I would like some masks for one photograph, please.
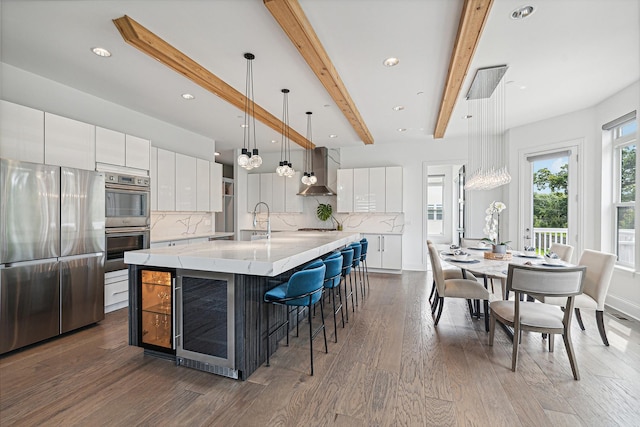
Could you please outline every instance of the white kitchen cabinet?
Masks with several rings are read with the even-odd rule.
[[[385,168],[383,167],[369,168],[369,189],[368,193],[369,197],[369,212],[385,212],[386,189],[385,180]]]
[[[403,167],[386,167],[385,176],[385,188],[386,198],[384,212],[403,212]]]
[[[247,210],[250,214],[256,205],[260,200],[260,188],[261,174],[247,174]]]
[[[62,166],[87,170],[95,170],[96,155],[95,154],[95,126],[85,123],[45,112],[45,152],[44,161],[46,164]]]
[[[157,181],[158,177],[158,149],[155,147],[150,147],[150,167],[149,171],[151,184],[150,187],[150,198],[151,196],[150,209],[154,211],[158,210],[158,185]]]
[[[221,163],[211,162],[210,165],[210,177],[209,181],[210,185],[210,205],[209,210],[212,212],[222,212],[223,200],[223,196],[222,173],[223,167]]]
[[[354,199],[353,176],[353,169],[337,169],[337,212],[354,212]]]
[[[128,306],[128,269],[124,269],[105,273],[104,288],[105,297],[104,295],[105,313],[107,313]]]
[[[197,206],[196,197],[197,193],[196,189],[197,183],[196,158],[178,153],[175,154],[176,166],[175,178],[176,196],[176,211],[195,211]]]
[[[337,175],[338,181],[337,212],[402,212],[403,207],[402,198],[403,187],[402,189],[403,172],[402,167],[378,167],[374,168],[339,169]]]
[[[150,166],[150,141],[146,139],[141,138],[130,135],[126,135],[126,142],[125,165],[127,167],[135,168],[145,170],[149,170]]]
[[[303,213],[303,197],[297,195],[300,190],[301,176],[301,172],[297,171],[299,172],[295,172],[294,176],[290,178],[286,178],[285,183],[285,203],[284,212],[291,213]]]
[[[368,240],[367,261],[368,268],[382,269],[397,270],[402,270],[402,235],[386,234],[362,234]]]
[[[44,163],[44,112],[17,104],[2,100],[0,100],[0,156],[5,158],[36,163]]]
[[[196,211],[205,212],[209,211],[210,207],[210,162],[202,159],[196,159]]]
[[[126,149],[125,134],[123,133],[96,126],[96,162],[124,166],[125,164]]]
[[[295,178],[288,178],[283,176],[279,176],[275,173],[271,173],[272,179],[272,197],[271,195],[272,203],[268,205],[270,206],[271,212],[286,212],[285,199],[285,191],[287,182]],[[264,176],[265,174],[261,174]]]
[[[175,211],[176,203],[176,184],[175,180],[176,174],[176,156],[174,152],[158,148],[157,153],[157,209],[160,211]]]
[[[260,201],[266,203],[270,208],[271,212],[274,212],[271,208],[273,204],[273,178],[276,173],[264,173],[260,175]],[[259,208],[259,212],[266,212],[266,208],[262,204]]]
[[[369,169],[366,168],[353,169],[353,183],[354,205],[354,212],[369,212]]]

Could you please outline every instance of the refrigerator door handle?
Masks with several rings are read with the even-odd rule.
[[[27,266],[36,265],[49,262],[55,262],[59,259],[57,257],[55,258],[49,258],[36,260],[24,261],[14,262],[2,264],[0,266],[2,268],[9,268],[14,267]]]

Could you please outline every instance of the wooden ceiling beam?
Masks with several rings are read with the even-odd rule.
[[[244,111],[245,95],[238,91],[179,50],[162,39],[131,18],[127,15],[113,20],[124,40],[128,43],[212,93]],[[282,121],[257,104],[254,105],[255,118],[280,134],[284,125]],[[289,139],[304,148],[314,148],[315,145],[293,129],[289,128]]]
[[[333,64],[297,0],[263,0],[264,4],[294,45],[341,110],[357,134],[365,144],[373,144],[373,138]]]
[[[443,138],[470,65],[492,5],[493,0],[465,0],[460,19],[457,36],[451,57],[447,77],[436,124],[433,134],[436,139]]]

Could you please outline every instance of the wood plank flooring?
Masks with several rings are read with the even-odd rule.
[[[310,377],[307,329],[302,327],[300,337],[292,337],[290,347],[280,346],[271,359],[272,367],[261,366],[247,381],[241,382],[174,365],[168,361],[144,356],[141,349],[127,346],[127,309],[111,313],[100,324],[0,358],[0,426],[125,426],[142,425],[165,426],[397,426],[489,425],[494,426],[631,426],[640,424],[640,324],[632,320],[622,320],[608,312],[605,317],[611,347],[601,345],[593,312],[582,312],[587,330],[581,332],[575,323],[572,334],[582,381],[573,380],[563,341],[557,337],[555,352],[550,354],[540,334],[524,333],[517,373],[510,371],[511,344],[502,330],[497,330],[495,346],[489,348],[483,320],[471,319],[464,300],[446,300],[440,324],[435,328],[427,300],[431,284],[430,273],[406,272],[401,275],[371,274],[371,291],[350,316],[346,328],[338,327],[338,344],[333,342],[333,318],[327,314],[328,354],[324,353],[320,334],[314,345],[315,376]]]

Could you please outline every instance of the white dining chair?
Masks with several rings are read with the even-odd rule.
[[[581,329],[585,330],[581,316],[580,309],[586,309],[595,310],[597,325],[603,344],[607,346],[609,345],[604,323],[604,305],[616,260],[616,256],[613,254],[586,249],[583,252],[577,264],[587,268],[583,294],[576,296],[574,304],[576,319]],[[564,307],[565,300],[561,298],[549,297],[536,298],[543,302]]]
[[[552,243],[549,249],[550,252],[557,254],[559,258],[566,262],[570,263],[573,255],[574,250],[574,246],[564,244],[556,243]]]

